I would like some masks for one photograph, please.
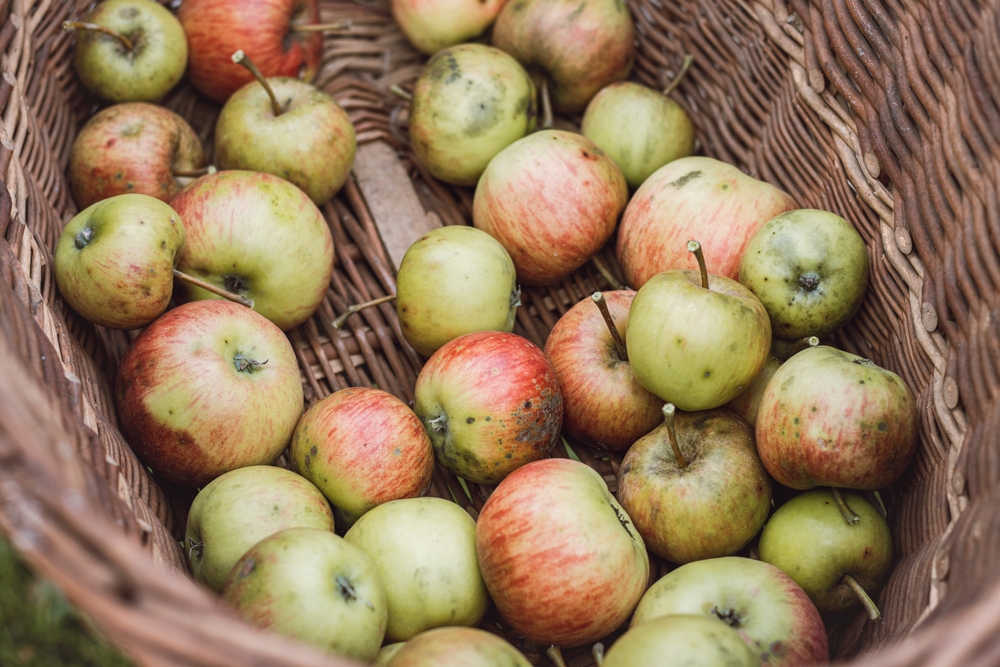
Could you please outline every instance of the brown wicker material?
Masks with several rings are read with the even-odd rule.
[[[893,575],[877,599],[884,619],[873,623],[862,613],[831,628],[834,658],[863,658],[874,667],[930,665],[947,667],[1000,664],[1000,580],[991,561],[1000,546],[1000,314],[997,310],[1000,281],[1000,6],[959,0],[631,0],[640,47],[633,78],[662,89],[690,52],[696,63],[673,96],[691,112],[702,150],[789,191],[803,207],[831,209],[852,221],[867,242],[873,279],[862,311],[831,342],[899,372],[918,397],[922,431],[918,455],[905,476],[883,492],[897,555]],[[72,39],[59,23],[82,13],[87,1],[0,0],[0,247],[0,527],[41,574],[55,581],[112,641],[143,665],[326,666],[347,663],[251,628],[220,608],[213,595],[191,583],[179,542],[192,492],[158,482],[139,464],[118,431],[109,379],[133,334],[102,330],[68,310],[53,286],[52,249],[64,223],[75,211],[64,174],[72,138],[97,105],[80,88],[72,68]],[[289,334],[299,359],[308,403],[346,386],[376,384],[409,401],[422,360],[403,342],[391,303],[352,317],[340,332],[330,322],[351,304],[393,292],[399,241],[380,243],[378,234],[414,234],[420,225],[469,224],[473,190],[447,187],[431,178],[407,151],[406,103],[388,90],[412,85],[424,62],[392,23],[385,0],[321,1],[322,20],[351,19],[351,29],[327,38],[318,82],[349,111],[362,144],[356,176],[324,211],[336,242],[337,268],[319,314]],[[567,307],[609,283],[590,263],[557,287],[526,289],[515,330],[539,344]],[[209,141],[217,108],[183,85],[166,100]],[[575,443],[575,451],[613,483],[619,460]],[[433,494],[466,499],[456,479],[438,469]],[[507,635],[538,664],[545,664],[544,650]],[[476,488],[467,504],[475,515],[489,490]],[[571,665],[590,664],[586,649],[569,653]],[[483,626],[504,634],[503,620],[491,615]],[[602,256],[616,273],[612,252]]]

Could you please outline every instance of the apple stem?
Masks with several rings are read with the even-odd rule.
[[[172,170],[171,174],[175,177],[184,177],[195,178],[209,174],[217,173],[217,169],[213,164],[199,169],[187,170]]]
[[[611,272],[608,266],[599,255],[594,255],[591,259],[595,267],[602,276],[614,290],[621,290],[626,288]]]
[[[298,32],[334,32],[346,30],[352,28],[352,21],[348,19],[344,19],[328,23],[306,24],[291,24],[288,30]]]
[[[554,117],[550,98],[549,83],[547,78],[543,77],[539,83],[542,111],[542,129],[551,129],[554,124]]]
[[[253,309],[254,305],[254,301],[246,297],[222,289],[213,284],[190,275],[174,269],[173,274],[176,278],[229,300]]]
[[[694,60],[694,56],[688,53],[685,57],[680,70],[678,73],[668,86],[663,92],[663,96],[669,96],[676,88],[678,86],[689,70]]]
[[[860,521],[861,517],[854,512],[848,505],[846,501],[843,497],[839,489],[835,487],[831,487],[834,499],[840,511],[846,522],[850,525],[855,525]]]
[[[128,52],[132,52],[135,48],[133,42],[125,35],[110,28],[93,23],[70,21],[63,21],[62,28],[66,31],[74,31],[79,30],[103,33],[119,40]]]
[[[619,357],[622,361],[627,362],[628,358],[626,345],[622,339],[614,322],[602,292],[598,291],[593,294],[592,298],[600,311],[609,330]]]
[[[550,660],[558,667],[567,667],[559,648],[553,645],[547,649],[546,653]]]
[[[596,667],[603,667],[604,655],[604,647],[603,643],[599,642],[594,644],[592,648],[592,654]]]
[[[815,336],[809,336],[797,340],[789,349],[788,357],[794,356],[797,353],[809,348],[818,346],[820,342],[819,338]]]
[[[692,240],[687,242],[687,250],[695,255],[699,267],[701,278],[701,284],[704,289],[709,289],[709,281],[707,267],[703,251],[701,245],[698,241]]]
[[[411,93],[407,91],[397,84],[392,84],[389,89],[393,94],[407,101],[412,101],[413,97]]]
[[[233,62],[246,68],[264,88],[270,98],[275,116],[279,116],[285,111],[278,101],[272,89],[261,72],[248,56],[241,50],[239,50],[232,55]]]
[[[870,619],[874,621],[879,619],[881,615],[880,611],[877,606],[868,594],[856,580],[849,574],[845,574],[843,578],[844,582],[850,587],[867,611]]]
[[[352,305],[343,313],[333,321],[332,326],[338,330],[343,327],[347,320],[351,315],[367,308],[389,302],[395,299],[397,295],[393,294],[374,299],[363,303]]]
[[[674,405],[668,402],[662,408],[669,439],[672,449],[678,464],[679,468],[683,469],[687,467],[688,463],[681,452],[677,438],[674,420],[676,409]]]

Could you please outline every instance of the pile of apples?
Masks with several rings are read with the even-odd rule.
[[[669,94],[691,63],[663,93],[626,81],[634,59],[634,26],[621,0],[392,0],[393,15],[414,46],[431,57],[410,96],[409,129],[414,154],[435,178],[475,190],[472,226],[441,227],[414,242],[399,265],[395,303],[403,338],[426,359],[409,405],[378,388],[348,388],[305,407],[296,355],[284,332],[312,317],[327,291],[333,270],[334,242],[320,210],[348,179],[356,148],[351,120],[329,96],[308,83],[320,63],[323,25],[311,1],[183,0],[177,16],[149,0],[105,0],[67,30],[77,31],[77,70],[86,88],[110,103],[84,126],[72,148],[69,176],[80,213],[67,224],[55,252],[57,286],[71,308],[103,327],[141,329],[120,363],[115,392],[122,431],[139,458],[162,478],[199,489],[189,514],[184,545],[193,575],[250,622],[344,656],[394,666],[529,665],[523,653],[498,634],[477,628],[492,603],[515,634],[561,658],[558,648],[594,646],[594,661],[607,665],[809,665],[829,660],[824,620],[862,603],[876,619],[873,596],[888,577],[893,551],[884,517],[862,493],[884,488],[900,476],[913,455],[918,432],[915,399],[899,377],[863,358],[820,343],[858,311],[868,282],[866,244],[846,220],[830,212],[797,208],[789,195],[713,158],[695,156],[694,125]],[[513,332],[522,285],[550,286],[572,274],[612,242],[627,285],[583,299],[560,318],[542,349]],[[157,104],[186,73],[194,87],[223,106],[213,135],[217,166],[208,166],[199,139],[183,119]],[[489,494],[478,517],[447,500],[427,496],[436,465]],[[613,485],[578,459],[552,457],[564,434],[590,446],[624,454]],[[802,492],[772,511],[774,482]],[[650,553],[677,567],[651,583]],[[293,470],[273,465],[286,450]],[[579,133],[566,119],[583,112]]]

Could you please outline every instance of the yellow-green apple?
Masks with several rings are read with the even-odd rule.
[[[506,0],[391,0],[390,5],[393,18],[410,43],[418,50],[427,55],[432,55],[442,49],[478,38],[493,22]]]
[[[388,664],[397,667],[531,667],[531,664],[523,654],[506,640],[493,633],[477,628],[455,627],[443,627],[425,631],[408,642]]]
[[[164,477],[182,485],[200,487],[227,471],[246,466],[273,463],[287,446],[305,406],[296,357],[289,341],[275,325],[249,308],[225,300],[206,300],[180,305],[155,320],[132,342],[119,365],[116,384],[118,413],[123,433],[140,460]]]
[[[588,104],[581,123],[581,133],[603,150],[619,165],[630,188],[637,188],[653,173],[665,164],[694,154],[695,138],[694,127],[685,109],[662,93],[637,83],[628,81],[610,84],[599,91]]]
[[[233,566],[248,549],[265,537],[290,527],[309,527],[331,531],[335,529],[334,517],[324,496],[311,482],[289,470],[275,466],[255,465],[232,470],[214,479],[198,492],[188,513],[185,534],[185,547],[193,576],[214,590],[221,590]]]
[[[777,357],[772,353],[770,353],[761,369],[747,387],[742,392],[725,404],[726,408],[734,413],[746,422],[749,426],[754,427],[756,423],[757,413],[761,399],[768,383],[781,364]]]
[[[349,527],[374,506],[391,500],[416,497],[425,494],[431,483],[434,465],[434,454],[430,440],[420,420],[406,404],[388,392],[375,388],[353,387],[337,391],[313,405],[301,418],[292,437],[289,454],[296,470],[318,487],[333,506],[339,525]]]
[[[656,274],[638,290],[631,306],[626,341],[634,374],[640,383],[654,394],[686,411],[708,410],[721,406],[747,388],[767,360],[771,339],[770,321],[762,304],[746,287],[729,278],[707,273],[704,258],[697,242],[691,241],[687,247],[696,255],[701,270],[675,269]]]
[[[761,661],[735,630],[704,616],[691,614],[673,614],[653,619],[630,629],[614,642],[604,658],[602,667],[672,667],[679,664],[688,667],[760,667]]]
[[[846,522],[831,489],[815,489],[794,497],[782,505],[769,519],[760,537],[759,546],[760,559],[780,568],[801,586],[822,613],[838,613],[863,604],[874,619],[880,615],[870,598],[881,588],[889,574],[892,562],[892,539],[886,521],[874,506],[857,493],[842,493],[842,500],[858,519],[853,524]]]
[[[487,610],[489,599],[476,557],[476,523],[469,514],[455,503],[440,498],[429,497],[396,500],[380,505],[362,516],[345,534],[345,539],[370,556],[385,586],[389,611],[386,638],[391,641],[406,641],[428,629],[443,626],[473,626],[479,623]]]
[[[433,176],[448,183],[466,186],[474,186],[492,158],[509,145],[534,130],[536,111],[535,88],[529,75],[517,61],[505,52],[483,44],[463,44],[439,51],[426,65],[415,85],[409,113],[409,135],[414,154]]]
[[[613,235],[619,217],[628,200],[627,186],[619,167],[586,137],[566,131],[548,130],[532,134],[509,145],[490,161],[476,188],[473,204],[473,220],[475,227],[486,231],[500,242],[511,255],[520,282],[531,285],[547,285],[565,278],[595,255]]]
[[[376,656],[383,640],[387,617],[385,588],[373,562],[362,550],[329,531],[313,528],[300,527],[286,529],[263,539],[248,550],[234,566],[221,593],[223,602],[252,624],[318,647],[329,652],[368,662]]]
[[[829,658],[828,639],[823,621],[815,606],[803,590],[779,568],[757,560],[731,556],[692,562],[681,566],[661,578],[648,589],[637,606],[630,626],[634,628],[654,619],[673,614],[696,614],[715,619],[735,629],[763,664],[778,667],[803,667],[827,662]]]
[[[166,203],[144,194],[125,194],[112,197],[89,206],[72,218],[60,235],[54,254],[54,273],[59,291],[70,306],[85,318],[99,325],[116,329],[134,329],[147,325],[167,309],[173,291],[173,270],[185,239],[185,230],[181,217]]]
[[[786,193],[769,184],[746,175],[734,166],[709,157],[691,156],[674,160],[653,173],[635,193],[623,215],[617,239],[616,253],[628,285],[638,289],[655,274],[674,268],[696,268],[693,260],[685,251],[683,243],[696,238],[702,243],[711,273],[736,280],[745,247],[757,231],[769,220],[780,213],[796,208],[794,200]]]
[[[186,241],[178,263],[178,269],[227,291],[252,299],[255,310],[286,331],[310,318],[326,295],[333,270],[334,246],[329,228],[320,211],[304,192],[286,180],[266,173],[236,170],[219,172],[198,178],[170,201],[185,221]],[[197,286],[178,281],[174,292],[181,301],[222,298]]]
[[[758,450],[765,468],[780,484],[800,490],[823,486],[868,490],[885,488],[901,475],[914,454],[918,432],[917,408],[913,394],[899,376],[867,359],[829,346],[817,346],[798,352],[779,368],[768,384],[760,403],[755,431]]]
[[[662,423],[662,401],[639,384],[631,368],[624,340],[627,331],[629,311],[635,292],[629,289],[594,294],[571,307],[556,323],[546,341],[544,351],[554,369],[564,401],[563,431],[575,438],[601,448],[623,451]]]
[[[199,138],[191,127],[181,116],[163,107],[143,102],[132,102],[110,106],[93,115],[79,132],[71,148],[68,172],[74,200],[81,209],[103,199],[119,194],[145,194],[167,202],[190,181],[189,175],[205,167],[205,158]]]
[[[249,71],[233,62],[232,55],[241,48],[253,61],[265,77],[278,76],[296,77],[312,82],[318,70],[322,53],[322,33],[314,31],[303,31],[298,28],[320,22],[317,0],[184,0],[178,11],[178,17],[188,38],[190,58],[187,74],[194,87],[216,102],[225,102],[231,94],[254,78]]]
[[[84,86],[100,98],[112,102],[146,101],[154,102],[165,96],[183,77],[188,60],[188,45],[184,30],[176,17],[161,4],[144,0],[103,0],[81,18],[80,22],[65,22],[62,27],[76,31],[75,68]]]
[[[766,223],[750,240],[739,266],[739,280],[754,292],[768,311],[774,335],[787,339],[825,335],[833,332],[853,316],[863,300],[869,275],[867,248],[861,236],[847,220],[831,212],[813,209],[797,209],[777,215]]]
[[[387,667],[396,654],[397,654],[407,642],[394,642],[382,646],[372,663],[373,667]]]
[[[533,462],[515,471],[497,486],[480,513],[476,530],[476,546],[484,581],[499,611],[514,629],[529,640],[542,645],[579,646],[600,640],[627,620],[647,587],[650,563],[643,541],[626,513],[608,490],[606,482],[595,470],[573,459],[552,458]]]
[[[635,442],[624,457],[619,471],[617,497],[651,552],[674,563],[682,564],[697,560],[735,554],[754,538],[764,524],[771,509],[771,481],[759,459],[750,426],[725,409],[677,414],[669,403],[664,412],[666,418],[662,426]]]
[[[486,330],[509,332],[513,330],[517,308],[521,302],[513,262],[504,247],[488,234],[471,226],[453,225],[438,228],[423,235],[408,248],[401,261],[397,275],[396,308],[403,337],[420,354],[429,356],[450,340],[467,333]]]
[[[563,411],[563,402],[554,370],[541,349],[526,339],[513,333],[485,331],[466,334],[450,341],[431,356],[418,375],[414,391],[414,409],[429,433],[437,461],[453,474],[474,483],[495,484],[520,466],[547,456],[560,439]]]
[[[635,29],[629,11],[623,0],[509,0],[499,14],[493,29],[492,42],[494,46],[511,54],[529,70],[540,74],[551,91],[552,106],[556,111],[568,114],[582,112],[591,98],[603,87],[611,82],[624,80],[632,69],[635,53]]]

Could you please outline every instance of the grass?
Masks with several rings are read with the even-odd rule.
[[[54,585],[34,577],[3,535],[0,533],[0,664],[4,667],[130,667],[129,661],[94,635],[85,619],[66,599]]]

